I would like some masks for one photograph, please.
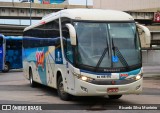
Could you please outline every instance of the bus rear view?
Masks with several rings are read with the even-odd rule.
[[[21,69],[22,67],[22,37],[10,36],[8,36],[0,35],[0,71],[5,72],[7,72],[11,69]]]

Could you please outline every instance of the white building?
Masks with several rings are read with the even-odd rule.
[[[159,23],[160,23],[160,0],[93,0],[93,8],[107,9],[111,9],[125,11],[131,14],[138,22],[146,24],[150,24],[154,22]]]
[[[156,8],[160,9],[160,0],[93,0],[93,7],[96,8],[109,9],[113,9],[125,11],[136,10],[145,9],[149,9]]]

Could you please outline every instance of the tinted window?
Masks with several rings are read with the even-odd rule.
[[[22,47],[22,40],[16,40],[8,39],[10,40],[6,40],[6,49],[11,50],[21,49]]]
[[[60,37],[59,24],[59,20],[58,19],[47,23],[43,25],[41,25],[37,27],[24,32],[24,36],[34,37],[39,38],[55,38]]]
[[[69,31],[67,27],[66,26],[67,23],[70,23],[70,19],[66,18],[63,18],[61,19],[62,23],[62,31],[63,41],[64,47],[65,55],[68,60],[73,63],[73,52],[70,39],[69,35]]]
[[[58,19],[53,21],[52,21],[45,24],[41,25],[37,27],[24,32],[23,46],[26,48],[36,47],[51,46],[55,46],[60,45],[60,36],[59,25],[59,21]]]
[[[46,46],[55,46],[60,45],[60,38],[24,38],[23,41],[24,41],[23,46],[26,48],[43,47]]]

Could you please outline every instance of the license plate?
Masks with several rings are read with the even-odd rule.
[[[117,88],[109,88],[108,87],[107,92],[110,93],[118,92],[120,90]]]
[[[111,75],[99,75],[98,74],[97,79],[119,79],[119,75],[117,74],[113,74]]]

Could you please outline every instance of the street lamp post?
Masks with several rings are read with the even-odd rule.
[[[31,0],[30,1],[30,26],[31,24],[31,13],[32,15],[31,10]]]
[[[86,1],[86,8],[88,8],[87,1],[87,0]]]
[[[14,7],[14,0],[12,0],[12,4]]]

